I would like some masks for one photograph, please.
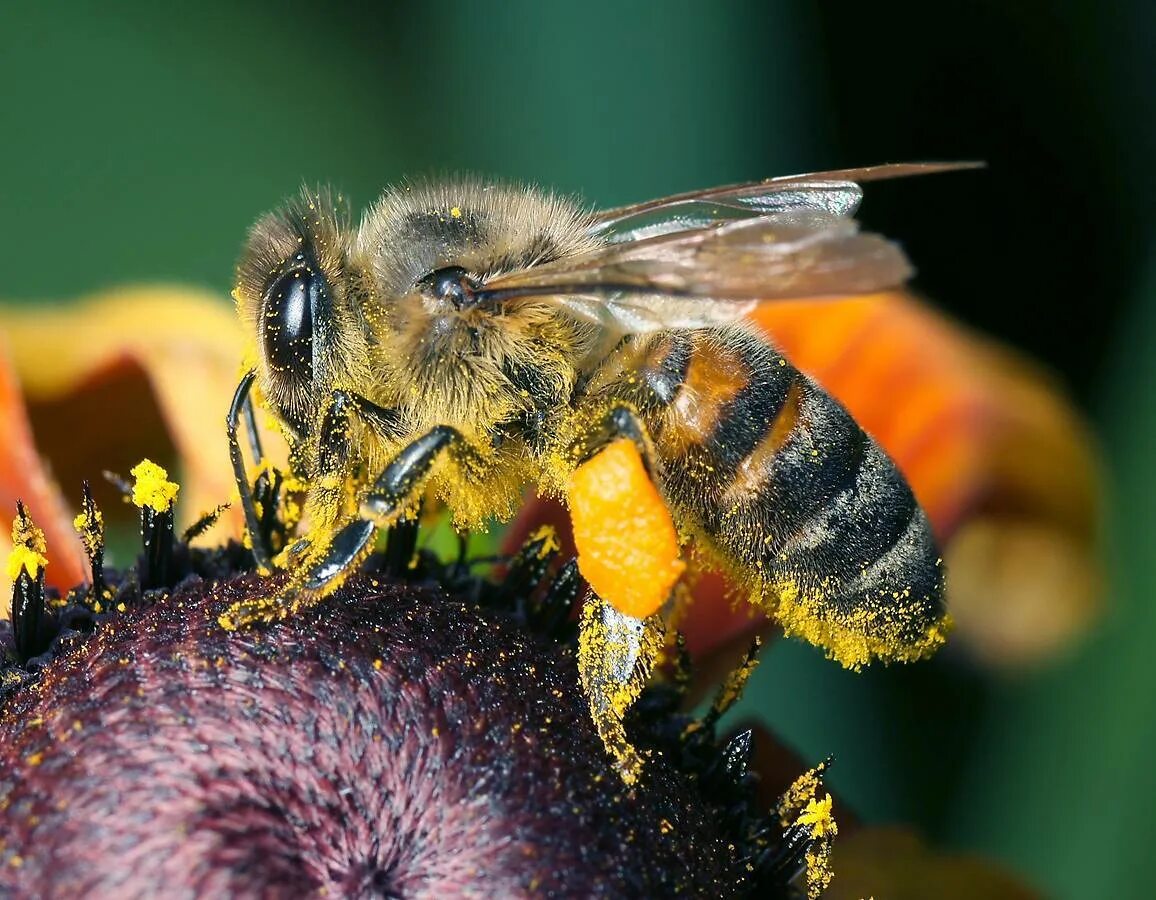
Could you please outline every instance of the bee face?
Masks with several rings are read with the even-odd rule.
[[[356,319],[356,279],[350,267],[350,228],[336,201],[328,192],[304,192],[280,211],[265,216],[253,227],[239,265],[234,295],[240,315],[254,341],[262,390],[274,411],[293,434],[304,437],[314,429],[316,398],[349,373],[365,367],[357,362],[359,353],[364,356],[364,334]]]

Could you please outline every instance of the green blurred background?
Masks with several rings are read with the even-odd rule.
[[[0,245],[5,263],[0,296],[29,301],[67,298],[127,281],[162,280],[205,285],[225,294],[242,234],[253,218],[305,181],[330,181],[363,206],[388,182],[407,174],[461,169],[533,180],[609,205],[745,178],[895,160],[969,158],[988,160],[988,172],[874,186],[862,215],[868,225],[902,239],[921,272],[917,285],[957,315],[1032,351],[1059,371],[1102,435],[1112,487],[1111,540],[1112,613],[1086,642],[1046,671],[1012,678],[975,672],[951,660],[852,677],[802,646],[780,643],[768,656],[745,703],[810,758],[838,756],[831,783],[871,820],[913,822],[940,844],[998,857],[1050,895],[1069,897],[1151,896],[1156,886],[1149,845],[1156,828],[1156,773],[1148,761],[1156,740],[1156,562],[1151,538],[1156,432],[1156,230],[1153,225],[1156,82],[1149,57],[1156,42],[1156,5],[1140,0],[1112,4],[1055,0],[871,4],[836,2],[635,3],[605,0],[547,7],[536,2],[331,5],[203,0],[195,4],[6,2],[0,12]]]

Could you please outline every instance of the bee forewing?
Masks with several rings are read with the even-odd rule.
[[[599,219],[591,229],[592,233],[612,243],[634,241],[670,233],[703,229],[730,221],[807,209],[823,211],[842,216],[854,215],[862,196],[861,188],[850,182],[828,182],[800,187],[793,185],[776,186],[760,183],[712,192],[705,192],[700,196],[678,200],[658,201],[653,204],[643,204],[616,217]]]
[[[795,211],[732,221],[722,225],[610,245],[563,262],[515,272],[487,283],[487,290],[499,296],[505,291],[553,298],[579,316],[631,332],[662,328],[707,326],[738,319],[761,301],[868,293],[899,285],[911,275],[911,268],[899,247],[876,235],[859,233],[855,221],[815,209]]]
[[[771,214],[798,209],[814,209],[844,216],[853,215],[863,195],[858,183],[975,168],[983,164],[971,162],[891,164],[780,177],[695,191],[602,211],[596,214],[591,229],[593,234],[613,242],[632,240],[669,232],[701,228],[735,218]]]
[[[624,293],[608,297],[588,295],[565,295],[558,298],[560,304],[569,310],[578,318],[597,323],[615,334],[631,334],[670,329],[684,329],[716,326],[739,320],[760,305],[757,300],[717,302],[696,298],[678,297],[667,294],[640,294]]]

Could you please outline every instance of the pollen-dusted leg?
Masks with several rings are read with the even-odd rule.
[[[384,525],[391,524],[411,510],[419,498],[418,492],[435,463],[443,452],[448,452],[468,463],[474,454],[467,441],[457,429],[447,425],[437,425],[402,449],[386,467],[360,505],[360,515]]]
[[[610,408],[578,451],[584,459],[569,476],[567,492],[580,571],[594,590],[580,617],[579,671],[597,729],[626,784],[635,782],[643,762],[625,734],[624,716],[641,691],[662,649],[664,608],[685,566],[680,558],[678,536],[645,460],[650,445],[644,426],[630,409],[619,404]]]
[[[353,412],[377,433],[386,435],[396,422],[396,414],[353,392],[335,389],[321,419],[316,475],[309,500],[309,514],[314,534],[289,548],[292,574],[288,583],[273,597],[235,604],[219,621],[230,630],[256,622],[281,619],[334,591],[344,576],[371,550],[377,529],[374,522],[342,515],[343,498],[347,490],[350,449],[349,431]],[[241,404],[247,397],[253,379],[247,376],[239,387],[230,412],[231,444],[239,488],[248,484],[236,439],[235,427]],[[242,490],[242,503],[248,497],[245,519],[256,518],[251,491]]]
[[[594,594],[589,593],[581,611],[578,662],[581,683],[588,700],[595,725],[624,782],[629,785],[636,782],[642,770],[643,760],[626,735],[623,718],[643,689],[662,648],[664,629],[661,615],[654,615],[641,619],[624,614]]]

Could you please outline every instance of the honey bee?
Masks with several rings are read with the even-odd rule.
[[[680,537],[751,590],[751,600],[847,664],[922,657],[943,640],[943,573],[928,521],[896,466],[841,406],[742,319],[758,304],[781,299],[870,293],[903,283],[912,271],[898,246],[855,225],[861,182],[959,168],[956,164],[909,164],[804,175],[711,189],[594,213],[569,199],[524,186],[463,179],[414,183],[388,190],[355,227],[329,192],[308,191],[253,226],[239,264],[234,297],[253,344],[253,365],[241,380],[227,418],[230,448],[255,559],[264,572],[274,569],[273,551],[260,538],[259,513],[237,435],[243,417],[252,425],[254,395],[271,412],[289,442],[292,473],[305,485],[304,532],[277,560],[290,574],[275,596],[237,606],[221,619],[227,628],[284,617],[332,592],[372,549],[378,530],[414,520],[425,497],[445,504],[459,530],[510,519],[529,484],[565,500],[569,476],[611,444],[625,439],[635,445]],[[642,765],[625,739],[621,719],[658,655],[668,604],[640,615],[621,612],[614,597],[589,596],[581,620],[580,669],[595,721],[628,782]]]

